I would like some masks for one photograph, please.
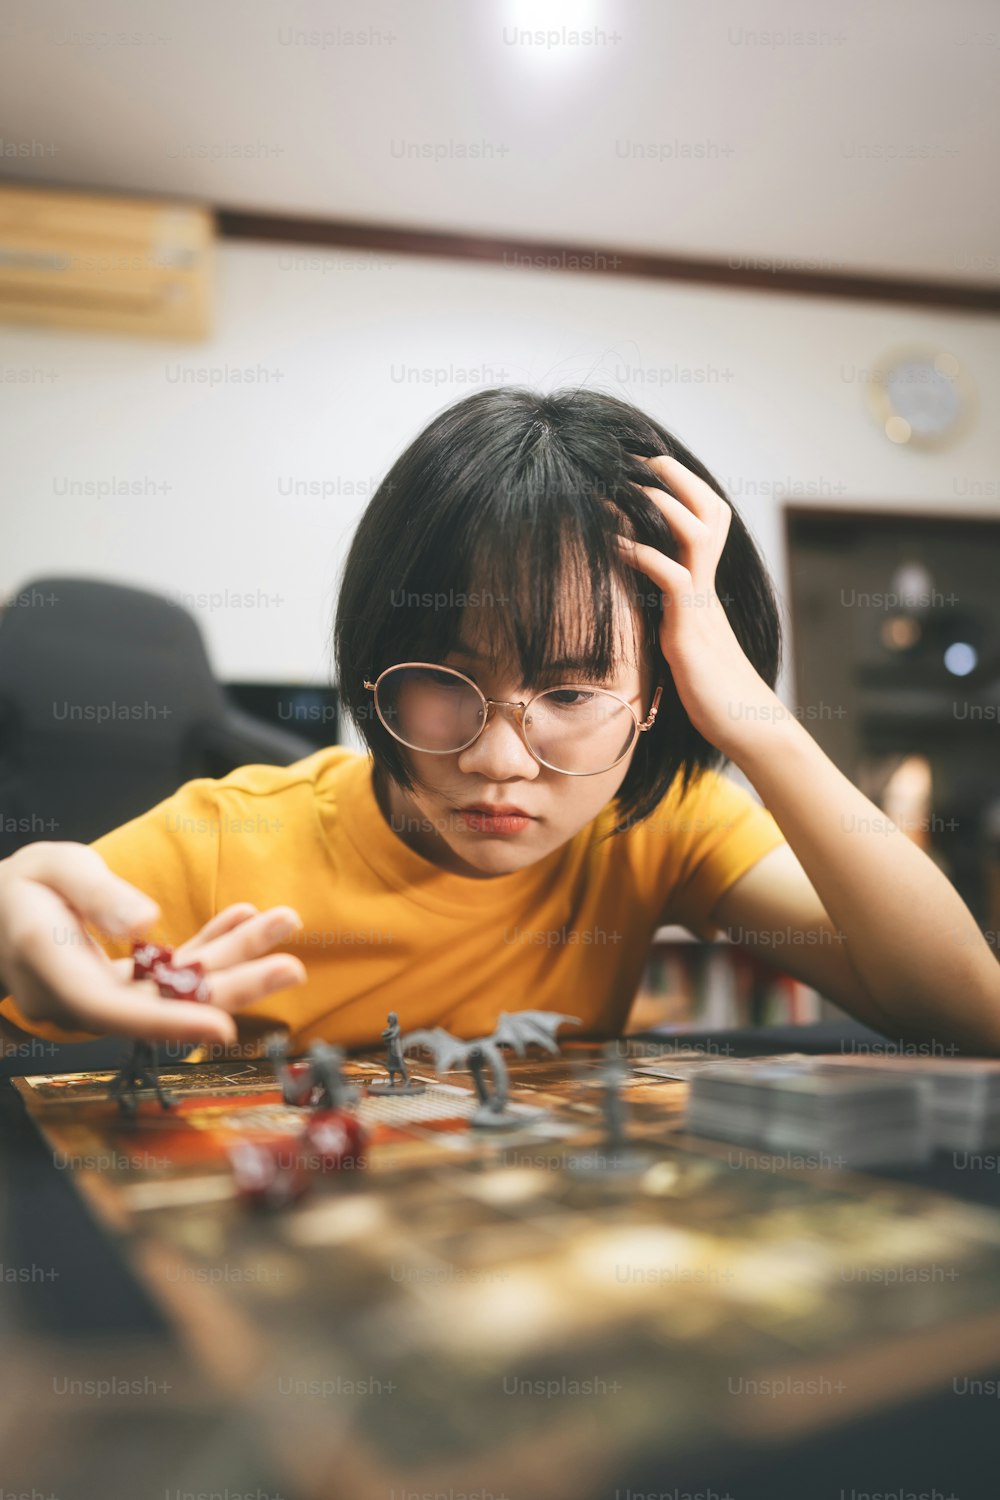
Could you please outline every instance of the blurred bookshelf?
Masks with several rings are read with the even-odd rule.
[[[657,930],[625,1031],[631,1033],[655,1029],[678,1034],[751,1027],[785,1026],[846,1019],[843,1011],[812,988],[721,936],[713,942],[698,939],[682,926],[666,926]]]

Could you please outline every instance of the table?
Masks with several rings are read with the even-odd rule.
[[[626,1093],[635,1142],[654,1151],[652,1190],[564,1171],[568,1153],[583,1159],[601,1143],[599,1064],[594,1050],[569,1044],[560,1063],[535,1057],[513,1066],[515,1098],[552,1106],[548,1130],[466,1145],[464,1125],[386,1126],[369,1171],[275,1220],[248,1219],[225,1189],[217,1156],[189,1154],[181,1174],[187,1193],[163,1197],[164,1170],[98,1162],[85,1200],[44,1145],[8,1082],[0,1087],[3,1263],[5,1344],[19,1380],[8,1410],[9,1488],[83,1499],[193,1493],[323,1496],[425,1493],[546,1496],[711,1495],[794,1497],[901,1490],[982,1495],[996,1409],[986,1397],[960,1399],[949,1380],[996,1378],[1000,1247],[966,1237],[1000,1223],[1000,1173],[955,1172],[942,1160],[925,1169],[809,1181],[814,1174],[740,1174],[719,1145],[682,1134],[683,1087],[635,1072]],[[851,1286],[829,1275],[821,1297],[784,1299],[775,1253],[814,1232],[844,1239],[858,1213],[881,1233],[906,1203],[912,1232],[946,1234],[958,1277],[925,1285],[938,1304],[924,1315],[913,1287]],[[221,1103],[189,1091],[185,1137],[214,1138],[204,1110],[268,1109],[277,1100],[264,1066]],[[718,1050],[771,1051],[787,1039],[770,1033],[711,1040]],[[780,1373],[818,1386],[782,1399],[746,1389]],[[750,1288],[756,1263],[762,1284],[734,1316],[726,1271]],[[451,1088],[453,1123],[470,1097],[462,1074],[442,1083],[426,1073],[434,1088]],[[157,1121],[121,1152],[177,1132]],[[635,1043],[637,1069],[663,1045]],[[122,1387],[115,1398],[85,1387],[88,1379]],[[379,1064],[364,1057],[352,1065],[362,1082]],[[829,1033],[792,1040],[830,1048]],[[796,1232],[775,1238],[782,1212]]]

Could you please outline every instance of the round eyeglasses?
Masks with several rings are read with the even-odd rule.
[[[540,764],[565,775],[587,776],[610,770],[629,754],[639,735],[654,724],[663,688],[658,686],[647,718],[641,722],[629,701],[605,689],[579,684],[551,687],[525,701],[489,700],[471,678],[454,668],[410,661],[389,667],[373,682],[365,678],[364,687],[373,692],[377,716],[388,732],[407,748],[430,754],[452,754],[468,748],[479,738],[492,713],[497,709],[512,710],[527,749]]]

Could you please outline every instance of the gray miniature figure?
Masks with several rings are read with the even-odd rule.
[[[309,1062],[313,1083],[313,1087],[309,1102],[312,1107],[325,1110],[346,1108],[357,1099],[357,1091],[348,1085],[344,1079],[342,1069],[346,1057],[343,1049],[321,1041],[313,1041],[309,1048]]]
[[[301,1072],[293,1070],[289,1062],[287,1052],[287,1038],[284,1033],[276,1032],[267,1036],[264,1045],[264,1052],[274,1069],[277,1080],[281,1086],[283,1102],[290,1105],[302,1105],[308,1103],[308,1094],[311,1090],[311,1078],[308,1090],[304,1084]]]
[[[358,1092],[345,1082],[342,1072],[345,1055],[343,1050],[321,1041],[311,1042],[307,1059],[290,1062],[287,1055],[287,1039],[283,1033],[274,1033],[265,1040],[265,1054],[273,1065],[286,1104],[315,1109],[336,1109],[345,1107],[355,1101]]]
[[[410,1078],[404,1057],[401,1042],[401,1030],[397,1013],[393,1011],[388,1014],[386,1028],[380,1033],[387,1046],[386,1066],[388,1077],[368,1084],[368,1093],[378,1095],[418,1095],[426,1092],[426,1085]],[[395,1085],[395,1079],[398,1075],[401,1084]]]
[[[624,1144],[625,1137],[625,1113],[622,1087],[628,1072],[617,1043],[611,1042],[604,1045],[602,1069],[603,1092],[602,1105],[605,1120],[607,1144],[615,1150]]]
[[[625,1106],[622,1089],[629,1071],[619,1042],[612,1041],[604,1044],[600,1066],[601,1106],[605,1129],[603,1142],[579,1155],[574,1155],[567,1160],[568,1169],[575,1175],[589,1177],[624,1175],[642,1173],[652,1164],[653,1158],[648,1152],[634,1147],[627,1139]]]
[[[155,1044],[144,1040],[136,1040],[132,1044],[128,1055],[109,1086],[108,1097],[117,1101],[119,1112],[131,1119],[137,1111],[137,1092],[142,1089],[153,1089],[163,1111],[172,1108],[174,1101],[173,1097],[165,1092],[161,1085]]]
[[[512,1013],[502,1013],[492,1035],[466,1042],[458,1039],[442,1028],[418,1030],[402,1038],[400,1045],[403,1052],[422,1045],[432,1052],[439,1072],[463,1066],[471,1072],[480,1106],[470,1120],[472,1127],[483,1129],[514,1129],[542,1118],[546,1111],[519,1109],[516,1113],[508,1110],[509,1076],[501,1048],[508,1045],[520,1056],[524,1056],[527,1045],[534,1042],[553,1054],[559,1053],[555,1033],[563,1023],[580,1024],[579,1018],[559,1013],[542,1011],[525,1011]],[[487,1081],[487,1074],[492,1076],[492,1091]]]

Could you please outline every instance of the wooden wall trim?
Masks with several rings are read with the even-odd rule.
[[[217,207],[215,211],[220,234],[225,238],[358,250],[379,250],[395,254],[456,259],[578,274],[636,277],[730,289],[897,304],[995,315],[1000,313],[1000,286],[958,281],[938,281],[825,270],[773,268],[766,259],[732,255],[728,261],[638,252],[620,249],[401,227],[364,221],[351,221],[270,213],[250,209]]]

